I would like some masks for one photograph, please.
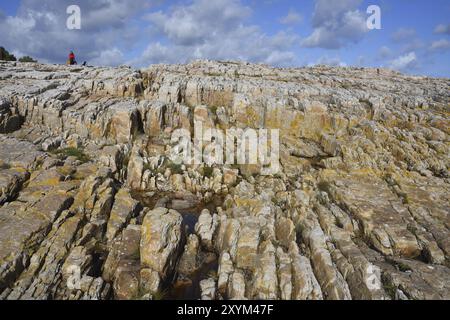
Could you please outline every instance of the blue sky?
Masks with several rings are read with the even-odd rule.
[[[389,67],[406,73],[445,77],[450,77],[450,0],[299,0],[295,1],[283,0],[136,0],[132,1],[120,0],[13,0],[0,2],[0,44],[18,56],[30,55],[44,62],[64,63],[69,50],[74,50],[79,61],[87,61],[92,64],[110,65],[129,64],[140,68],[155,63],[183,63],[197,58],[243,60],[286,67],[318,64]],[[67,30],[66,25],[66,7],[74,3],[81,8],[81,30]],[[366,10],[369,5],[378,5],[381,9],[382,30],[368,30],[365,22],[368,16]]]

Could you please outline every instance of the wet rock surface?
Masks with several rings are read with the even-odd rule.
[[[0,299],[281,299],[308,300],[331,299],[450,299],[450,141],[449,136],[450,80],[407,76],[388,70],[322,67],[287,69],[233,62],[198,61],[187,65],[157,65],[139,71],[128,68],[98,68],[0,62]],[[262,176],[260,167],[248,165],[177,165],[170,160],[171,133],[176,129],[193,130],[194,120],[202,120],[204,127],[226,130],[231,128],[280,129],[280,172]]]

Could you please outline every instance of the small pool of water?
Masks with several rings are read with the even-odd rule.
[[[180,277],[176,280],[174,282],[168,290],[168,294],[165,299],[170,300],[197,300],[201,299],[201,293],[200,282],[211,277],[212,275],[216,275],[218,270],[218,265],[217,258],[214,257],[214,259],[209,259],[209,261],[205,261],[202,265],[198,270],[188,277]]]
[[[211,200],[207,202],[203,201],[202,199],[198,199],[194,196],[190,194],[186,195],[175,193],[171,193],[163,192],[155,194],[151,196],[144,192],[133,191],[131,194],[134,199],[140,202],[142,206],[154,209],[156,204],[162,200],[162,199],[166,199],[166,207],[172,210],[172,200],[184,200],[184,197],[189,198],[193,205],[191,207],[180,209],[174,209],[182,214],[195,212],[200,214],[202,210],[207,209],[211,212],[215,212],[217,207],[222,206],[224,201],[224,196],[218,195],[213,196]]]
[[[186,226],[187,234],[188,235],[195,233],[195,225],[197,224],[199,216],[199,214],[195,213],[182,213],[183,223]]]
[[[217,275],[218,267],[217,257],[212,253],[200,253],[205,257],[203,263],[200,268],[193,273],[188,277],[179,275],[174,281],[166,286],[166,290],[167,294],[164,299],[171,300],[197,300],[201,298],[201,293],[200,282],[213,276]],[[212,213],[216,212],[216,208],[223,205],[224,196],[214,196],[211,201],[206,203],[203,201],[191,201],[195,204],[190,208],[176,209],[182,216],[184,225],[187,231],[187,237],[191,234],[195,233],[195,226],[203,209],[207,209]],[[150,196],[143,192],[132,192],[133,198],[141,203],[145,207],[154,209],[156,204],[162,199],[166,200],[166,207],[170,209],[172,208],[171,204],[172,200],[183,200],[183,197],[175,193],[160,193]]]

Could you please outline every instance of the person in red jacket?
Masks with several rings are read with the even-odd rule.
[[[75,56],[72,50],[69,55],[69,63],[70,65],[74,65],[77,64],[76,59],[75,61]]]

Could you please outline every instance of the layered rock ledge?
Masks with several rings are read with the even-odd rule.
[[[197,61],[187,65],[156,65],[147,69],[74,67],[23,63],[0,62],[0,299],[299,299],[450,299],[450,80],[407,76],[388,70],[324,67],[282,69],[237,62]],[[181,128],[192,132],[194,120],[201,120],[212,128],[280,129],[280,172],[274,175],[261,175],[259,165],[177,165],[170,161],[171,132]]]

